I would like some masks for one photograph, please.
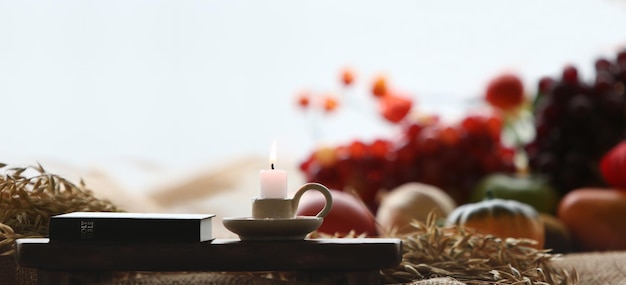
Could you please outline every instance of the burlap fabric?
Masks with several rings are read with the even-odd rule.
[[[598,253],[599,252],[569,254],[555,261],[555,264],[566,269],[575,268],[579,275],[580,284],[626,284],[626,252],[610,252]]]
[[[589,253],[580,253],[568,254],[556,259],[554,263],[558,266],[568,270],[575,269],[578,274],[580,285],[610,284],[626,284],[626,252],[591,252]],[[200,285],[209,284],[247,284],[272,285],[297,284],[310,285],[306,283],[301,283],[260,279],[247,275],[238,275],[211,273],[196,273],[192,274],[176,274],[159,276],[155,275],[133,280],[117,283],[121,285],[138,284],[196,284]],[[463,283],[447,278],[437,278],[435,279],[416,281],[409,285],[459,285]],[[138,280],[144,283],[137,283]]]
[[[4,256],[0,256],[0,284],[4,285],[5,284],[10,285],[8,284],[27,285],[36,284],[36,270],[31,268],[25,268],[17,266],[13,255],[8,255]]]
[[[575,269],[578,274],[581,285],[626,284],[626,251],[621,252],[603,252],[573,253],[564,255],[554,261],[557,266],[570,270]],[[293,284],[314,285],[319,283],[303,282],[295,282],[265,279],[252,274],[240,273],[217,273],[202,272],[198,273],[156,273],[128,274],[114,280],[113,284],[123,285],[138,284],[152,284],[156,285],[175,284],[203,285],[208,284],[219,284],[228,285],[232,284],[277,285],[289,285]],[[36,273],[35,269],[17,267],[13,256],[0,256],[0,284],[37,284]],[[447,278],[438,278],[429,280],[415,281],[410,285],[453,285],[464,284]]]
[[[568,270],[575,269],[578,273],[580,285],[606,284],[626,284],[626,252],[591,252],[589,253],[577,253],[564,255],[554,261],[556,265]],[[236,284],[273,285],[284,285],[293,284],[312,285],[316,283],[280,281],[264,279],[251,274],[219,273],[149,273],[145,274],[131,275],[129,277],[116,279],[112,284],[123,285],[135,284],[140,285],[146,284],[163,285],[179,284],[202,285],[211,284],[232,285]],[[0,260],[0,284],[36,284],[36,279],[34,275],[34,270],[16,267],[12,256],[2,256]],[[458,285],[462,283],[446,278],[436,278],[438,279],[422,280],[411,283],[411,285]]]
[[[575,269],[578,273],[580,284],[587,285],[626,284],[626,251],[621,252],[605,252],[573,253],[564,255],[554,261],[556,265],[568,270]],[[272,280],[261,278],[255,275],[243,273],[202,273],[150,273],[126,275],[122,278],[116,278],[114,284],[124,285],[137,284],[153,284],[157,285],[174,284],[187,284],[194,285],[217,284],[285,285],[295,284],[314,285],[315,283]],[[13,256],[0,256],[0,284],[36,284],[36,270],[29,268],[21,268],[16,266]],[[428,280],[416,281],[410,285],[454,285],[463,284],[447,278],[437,278]]]
[[[578,272],[579,280],[581,285],[595,285],[626,284],[626,252],[592,252],[590,253],[580,253],[568,254],[555,260],[556,265],[569,270],[573,268]],[[132,275],[117,279],[112,283],[117,285],[144,284],[164,285],[178,284],[201,285],[211,284],[232,285],[236,284],[247,285],[289,285],[293,284],[314,285],[315,283],[272,280],[261,278],[254,275],[242,273],[202,273],[153,273]],[[0,284],[36,284],[36,275],[33,269],[16,267],[12,256],[1,256],[0,261]],[[464,284],[448,278],[438,278],[427,280],[415,281],[410,285],[455,285]]]
[[[188,273],[186,274],[171,274],[147,276],[118,282],[114,285],[164,285],[181,284],[204,285],[234,285],[238,284],[245,285],[311,285],[334,284],[325,282],[297,282],[291,281],[269,280],[245,274],[219,273]],[[462,285],[465,284],[449,278],[435,278],[433,279],[417,281],[406,285]]]
[[[0,284],[12,284],[7,282],[9,281],[13,281],[14,283],[17,278],[17,276],[16,278],[17,269],[13,256],[0,256]]]

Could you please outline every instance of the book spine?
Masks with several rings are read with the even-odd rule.
[[[200,220],[180,219],[119,219],[97,218],[52,218],[50,222],[49,231],[49,237],[51,241],[86,242],[198,242],[211,239],[205,235],[204,240],[201,239],[202,226],[210,226],[210,223],[204,223]]]

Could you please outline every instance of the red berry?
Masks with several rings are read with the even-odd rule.
[[[441,137],[441,128],[438,126],[430,126],[425,128],[420,134],[418,141],[420,153],[428,155],[433,155],[439,152],[440,148],[442,144]]]
[[[443,129],[440,134],[441,141],[446,145],[452,147],[456,146],[459,143],[460,137],[458,130],[456,128],[448,126],[448,127],[443,128]]]
[[[369,151],[370,155],[376,158],[382,159],[386,158],[389,148],[390,144],[388,141],[380,139],[376,139],[369,147]]]
[[[355,75],[353,70],[349,68],[345,68],[341,73],[341,82],[346,86],[350,86],[354,81]]]
[[[393,123],[398,123],[407,116],[412,107],[412,99],[402,96],[388,94],[388,95],[381,99],[379,107],[381,113],[384,118]]]
[[[334,95],[326,95],[323,100],[323,107],[326,112],[332,112],[336,110],[338,108],[339,104],[338,100],[337,99]]]
[[[416,154],[415,150],[413,146],[410,142],[406,141],[400,141],[395,144],[392,151],[394,155],[394,158],[396,162],[403,165],[412,163],[415,160]]]
[[[499,140],[502,129],[502,121],[501,117],[493,116],[486,119],[485,126],[488,132],[489,132],[493,139]]]
[[[363,142],[356,140],[350,145],[349,150],[350,157],[354,159],[361,159],[365,157],[367,151],[367,147]]]
[[[417,138],[423,127],[421,124],[414,123],[410,123],[403,126],[403,129],[401,134],[397,140],[399,142],[411,144],[413,144]]]
[[[502,110],[511,110],[520,106],[524,101],[524,90],[522,82],[517,75],[509,74],[505,74],[495,78],[488,84],[486,92],[486,101],[493,106]]]
[[[372,86],[372,94],[376,97],[380,98],[385,96],[386,94],[387,96],[387,81],[386,77],[382,75],[378,75],[374,80]]]
[[[474,115],[470,115],[472,116],[468,116],[462,120],[461,125],[467,132],[473,134],[478,133],[482,133],[484,129],[484,118]]]
[[[307,91],[301,91],[297,96],[297,103],[301,108],[305,109],[309,107],[310,103],[310,93]]]

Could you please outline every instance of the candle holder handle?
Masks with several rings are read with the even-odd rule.
[[[333,200],[332,195],[329,189],[325,186],[321,184],[317,183],[306,183],[299,188],[295,194],[292,199],[292,204],[295,212],[297,210],[301,196],[307,191],[312,190],[316,190],[324,195],[325,201],[325,205],[321,211],[315,217],[324,217],[330,212],[332,208]]]

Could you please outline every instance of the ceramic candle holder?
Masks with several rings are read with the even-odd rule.
[[[316,183],[307,183],[300,187],[291,199],[287,198],[282,199],[278,198],[258,198],[254,199],[252,207],[252,217],[256,219],[291,219],[295,218],[301,196],[307,191],[312,190],[318,191],[324,195],[325,201],[325,206],[315,217],[325,217],[330,211],[332,207],[332,196],[328,188],[323,185]]]
[[[333,202],[330,190],[323,185],[316,183],[307,183],[300,187],[291,199],[287,198],[257,198],[253,200],[252,209],[252,217],[227,217],[223,218],[223,223],[225,227],[239,236],[242,241],[264,241],[287,240],[302,240],[306,238],[307,234],[315,230],[321,226],[324,217],[330,212]],[[321,211],[315,216],[298,216],[296,215],[300,199],[303,194],[310,190],[318,191],[324,195],[325,199],[325,205]]]

